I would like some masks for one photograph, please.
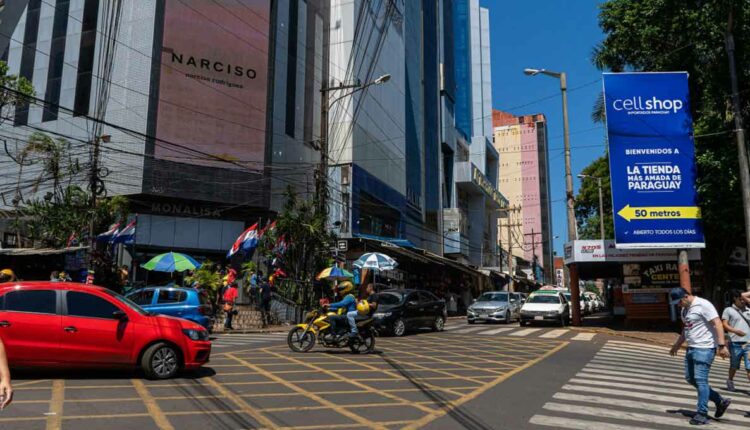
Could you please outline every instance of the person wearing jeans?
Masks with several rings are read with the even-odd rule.
[[[685,357],[685,380],[696,388],[698,396],[696,412],[690,421],[690,425],[702,425],[709,424],[708,411],[709,400],[716,405],[715,419],[724,415],[731,403],[731,399],[725,399],[709,386],[709,372],[717,351],[720,356],[725,359],[729,357],[729,352],[725,342],[723,326],[716,310],[709,301],[693,295],[684,288],[677,287],[670,290],[670,304],[680,306],[683,325],[683,332],[670,350],[670,355],[675,356],[685,341],[689,344]]]
[[[743,292],[739,290],[732,290],[730,294],[732,305],[724,309],[722,316],[724,330],[728,333],[731,341],[730,346],[731,357],[728,378],[726,382],[728,391],[735,391],[734,380],[737,370],[739,370],[743,362],[747,373],[748,379],[750,382],[750,308],[746,305],[750,304],[750,292]]]

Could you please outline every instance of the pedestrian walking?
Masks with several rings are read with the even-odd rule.
[[[272,295],[272,289],[271,285],[268,280],[262,279],[260,286],[260,307],[261,311],[262,327],[264,328],[271,324],[270,307]]]
[[[0,411],[11,403],[13,395],[13,392],[11,384],[11,377],[6,352],[1,337],[0,340]]]
[[[234,330],[232,325],[232,321],[234,316],[237,311],[234,308],[235,304],[238,294],[237,288],[235,283],[227,284],[227,287],[224,291],[222,296],[223,304],[223,309],[225,313],[225,317],[224,328],[227,330]]]
[[[725,308],[722,314],[722,319],[724,330],[729,333],[730,340],[729,347],[731,357],[728,378],[726,382],[727,390],[731,391],[735,391],[734,380],[737,370],[739,370],[743,362],[747,373],[748,379],[750,382],[750,308],[747,307],[750,302],[750,292],[743,292],[739,290],[732,290],[730,293],[732,303],[730,307]]]
[[[696,414],[690,420],[690,425],[704,425],[709,423],[708,412],[708,404],[709,400],[716,405],[715,418],[721,418],[731,404],[731,399],[724,398],[709,386],[709,372],[717,351],[720,356],[725,359],[729,357],[729,351],[725,342],[723,327],[717,311],[711,302],[693,295],[683,288],[677,287],[670,290],[670,304],[681,306],[681,317],[683,325],[683,332],[670,350],[670,355],[675,356],[685,341],[689,344],[685,357],[685,380],[696,388],[698,397]]]

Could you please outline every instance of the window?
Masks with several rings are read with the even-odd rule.
[[[179,290],[167,290],[161,289],[159,293],[157,300],[157,304],[163,304],[178,303],[184,301],[186,298],[186,292]]]
[[[138,305],[151,305],[154,293],[154,290],[142,290],[132,293],[126,297]]]
[[[381,293],[377,294],[375,301],[380,305],[387,306],[391,306],[396,305],[402,302],[402,295],[399,293],[391,292],[386,293]]]
[[[424,291],[420,291],[419,294],[420,302],[433,302],[438,301],[437,297],[432,294],[432,293]]]
[[[67,302],[67,314],[71,316],[108,319],[115,319],[113,313],[121,310],[108,301],[95,295],[79,292],[69,291],[66,296]]]
[[[56,292],[52,290],[22,290],[20,291],[11,291],[4,296],[4,304],[3,308],[5,311],[26,312],[48,314],[56,314]]]

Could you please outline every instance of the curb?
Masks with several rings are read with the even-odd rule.
[[[671,347],[672,343],[656,340],[647,336],[641,336],[624,332],[620,332],[609,329],[601,329],[581,327],[570,327],[573,329],[578,331],[591,332],[600,334],[604,334],[632,339],[659,345]]]

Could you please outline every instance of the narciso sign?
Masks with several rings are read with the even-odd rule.
[[[616,248],[704,248],[704,239],[695,186],[696,172],[692,120],[689,102],[688,75],[685,71],[664,73],[608,73],[603,76],[609,144],[609,152]]]

